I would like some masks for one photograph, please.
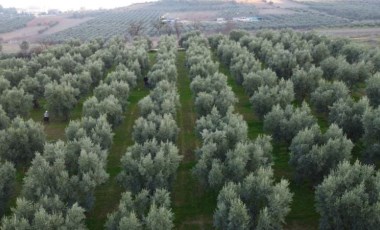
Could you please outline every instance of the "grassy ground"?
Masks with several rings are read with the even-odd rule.
[[[274,150],[273,155],[274,163],[273,167],[275,174],[277,180],[284,178],[290,180],[290,189],[294,194],[293,201],[291,207],[291,211],[287,217],[286,222],[285,229],[317,229],[319,217],[314,208],[314,191],[311,185],[305,184],[296,184],[293,180],[293,169],[289,166],[288,161],[289,161],[288,146],[284,144],[273,143]],[[244,91],[243,87],[237,84],[231,75],[228,67],[221,63],[219,71],[227,76],[228,76],[228,82],[239,101],[235,106],[236,111],[243,116],[248,125],[248,135],[250,139],[255,139],[258,135],[263,134],[263,122],[254,115],[247,95]],[[318,122],[324,127],[326,126],[327,122],[325,118],[321,116],[318,117]]]
[[[172,194],[173,200],[173,209],[175,217],[175,229],[212,229],[212,216],[216,206],[216,201],[217,193],[203,190],[197,181],[193,176],[191,171],[196,162],[194,151],[199,144],[199,141],[194,130],[196,118],[196,114],[194,110],[193,98],[190,88],[190,80],[188,76],[188,72],[185,66],[185,52],[179,51],[177,59],[178,82],[177,84],[180,96],[181,107],[178,113],[177,121],[180,127],[180,132],[178,142],[180,153],[184,158],[179,167],[176,180],[174,185]]]

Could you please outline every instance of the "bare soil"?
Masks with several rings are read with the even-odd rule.
[[[44,36],[58,32],[78,25],[91,19],[90,17],[84,18],[70,18],[70,15],[60,15],[58,16],[44,16],[38,17],[28,22],[27,26],[23,28],[6,33],[1,33],[0,36],[5,41],[3,42],[12,44],[14,43],[18,43],[24,40],[32,43],[36,42]],[[51,27],[49,27],[49,23],[54,23],[58,21],[58,24]],[[48,27],[48,28],[44,33],[39,33],[39,31]]]
[[[335,37],[343,37],[352,39],[357,41],[360,42],[369,44],[373,46],[379,46],[380,44],[380,27],[373,27],[369,28],[339,28],[319,29],[315,31],[317,32],[324,35]]]

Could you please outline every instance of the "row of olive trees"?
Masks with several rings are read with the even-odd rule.
[[[123,193],[117,210],[109,215],[104,228],[111,230],[124,229],[172,229],[174,226],[173,222],[174,216],[170,206],[170,194],[168,191],[171,187],[174,180],[177,169],[182,158],[178,153],[178,149],[175,144],[179,131],[175,118],[177,110],[179,106],[179,97],[176,86],[177,73],[175,64],[176,54],[176,40],[172,37],[163,36],[160,41],[156,61],[147,75],[149,85],[152,89],[149,95],[139,101],[140,116],[135,122],[132,134],[135,144],[127,149],[127,151],[121,160],[122,170],[118,177],[118,181],[127,191]]]
[[[269,226],[280,229],[288,212],[292,197],[286,180],[276,183],[273,177],[273,172],[271,168],[272,160],[272,145],[268,136],[260,136],[254,141],[250,141],[247,136],[247,125],[241,116],[234,112],[234,104],[238,101],[228,84],[226,76],[218,72],[218,64],[212,61],[211,53],[209,49],[207,40],[195,34],[182,42],[188,47],[186,53],[187,63],[192,80],[191,89],[195,98],[195,104],[199,117],[196,123],[196,130],[202,141],[202,145],[197,151],[198,161],[193,171],[204,186],[220,191],[217,204],[217,208],[214,214],[214,226],[219,229],[248,229],[265,228]]]
[[[108,152],[111,146],[113,135],[111,125],[109,121],[110,106],[103,111],[98,111],[99,116],[86,115],[79,121],[71,121],[69,125],[66,129],[66,143],[59,141],[55,143],[46,143],[43,147],[42,151],[37,152],[24,179],[24,184],[22,190],[22,196],[18,198],[16,206],[13,210],[13,215],[3,219],[2,224],[2,228],[7,229],[47,229],[63,228],[72,229],[85,229],[84,218],[84,212],[92,207],[94,202],[94,191],[97,186],[105,182],[109,176],[105,169],[106,165]],[[117,94],[119,92],[112,87],[113,92],[119,97],[115,103],[120,103],[119,100],[124,102],[128,99],[129,85],[123,81],[117,81],[118,84],[126,84],[127,92],[123,94]]]
[[[312,34],[302,34],[289,31],[276,32],[266,31],[259,33],[258,37],[249,38],[243,34],[237,39],[263,62],[263,66],[269,66],[277,73],[286,73],[286,69],[278,69],[269,62],[279,54],[278,45],[295,55],[297,68],[293,68],[290,79],[293,81],[297,99],[310,99],[316,110],[322,113],[328,113],[331,124],[327,131],[322,133],[305,102],[300,108],[294,109],[291,104],[282,109],[280,105],[273,107],[271,112],[267,113],[264,118],[264,129],[272,133],[277,140],[291,141],[290,150],[290,164],[294,167],[296,179],[317,182],[324,181],[316,188],[316,203],[317,211],[321,214],[320,229],[372,229],[379,224],[377,214],[374,210],[379,201],[378,193],[378,189],[373,184],[377,183],[376,173],[372,167],[364,166],[357,162],[353,165],[349,165],[353,144],[346,136],[355,141],[359,139],[364,135],[363,141],[366,146],[366,153],[371,156],[380,154],[377,118],[379,114],[376,108],[372,108],[369,104],[376,106],[378,86],[378,75],[371,76],[375,71],[379,71],[376,66],[378,60],[373,52],[367,52],[361,48],[344,40],[331,41]],[[351,99],[347,85],[351,88],[366,81],[366,93],[370,100],[364,97],[358,101]],[[306,41],[310,47],[309,60],[309,64],[297,60],[297,54]],[[230,48],[221,58],[225,57],[238,50],[239,46],[230,41]],[[239,76],[234,71],[234,65],[230,64],[230,69],[237,81]],[[251,87],[251,91],[247,90],[248,94],[254,92],[258,88]],[[236,69],[244,70],[244,62]],[[275,47],[276,51],[270,51],[270,46]],[[304,49],[302,56],[309,51]],[[261,39],[261,45],[255,43]],[[362,207],[353,209],[346,207]],[[218,43],[223,47],[223,42]],[[287,59],[292,58],[290,54]],[[250,63],[246,58],[246,63]],[[270,81],[270,77],[265,80]]]

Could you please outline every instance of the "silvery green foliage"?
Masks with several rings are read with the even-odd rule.
[[[1,158],[12,162],[17,165],[28,165],[35,155],[35,152],[39,151],[40,152],[42,151],[46,139],[43,127],[41,124],[37,123],[32,120],[25,121],[19,117],[15,117],[10,124],[6,129],[0,131],[0,154]]]
[[[253,54],[250,54],[246,48],[241,48],[234,56],[231,60],[230,66],[230,70],[232,75],[235,79],[236,82],[240,85],[242,84],[245,78],[244,76],[247,74],[255,72],[261,70],[261,62],[257,61]]]
[[[293,73],[291,80],[292,81],[294,85],[294,89],[296,97],[298,100],[302,100],[310,96],[310,95],[318,86],[319,82],[322,78],[324,72],[320,69],[322,68],[317,68],[313,66],[308,70],[300,69],[296,69]]]
[[[173,222],[174,216],[170,208],[170,196],[169,192],[163,189],[158,189],[151,193],[147,190],[142,190],[138,193],[134,195],[128,191],[123,193],[117,211],[116,211],[109,215],[104,229],[111,230],[119,230],[128,229],[133,230],[152,229],[162,230],[171,229],[174,227]]]
[[[312,52],[311,52],[313,60],[313,62],[315,65],[319,65],[319,63],[330,56],[330,52],[328,46],[323,42],[322,42],[317,45],[316,45],[312,48]]]
[[[345,134],[351,139],[355,141],[361,138],[364,133],[364,129],[362,121],[364,113],[369,107],[369,100],[365,97],[356,102],[350,97],[346,99],[341,99],[336,102],[330,107],[329,118],[329,122],[337,124],[341,128],[342,128]]]
[[[293,195],[288,188],[289,184],[287,180],[282,180],[276,184],[273,177],[273,170],[269,167],[260,167],[254,172],[248,175],[239,183],[227,183],[219,193],[217,203],[217,208],[214,214],[214,226],[218,229],[282,229],[282,225],[285,221],[285,217],[289,213]]]
[[[204,186],[210,187],[216,189],[220,189],[226,182],[231,181],[238,182],[240,181],[251,172],[264,165],[269,166],[272,164],[272,158],[271,154],[272,150],[272,146],[270,143],[271,138],[267,136],[261,136],[253,142],[248,142],[243,139],[231,146],[230,145],[234,143],[227,143],[231,140],[225,137],[229,134],[223,131],[218,130],[212,133],[203,132],[203,145],[197,152],[199,159],[193,170],[194,173]]]
[[[123,114],[123,110],[121,105],[118,99],[115,98],[115,96],[111,95],[106,98],[105,99],[100,101],[95,97],[94,96],[90,98],[83,103],[83,116],[88,117],[92,117],[96,119],[104,115],[106,116],[108,122],[114,127],[118,126],[122,121],[124,117]]]
[[[12,118],[12,119],[16,117],[16,116],[20,116],[24,117],[28,115],[33,106],[32,99],[33,101],[33,96],[25,92],[23,89],[19,89],[14,87],[15,88],[5,90],[0,96],[0,105],[2,105],[3,110],[7,113],[8,117]]]
[[[91,117],[84,117],[79,121],[71,121],[65,130],[66,137],[68,141],[78,140],[85,137],[90,137],[94,144],[98,144],[101,148],[105,150],[110,149],[112,142],[113,134],[111,125],[108,122],[105,115],[103,115],[96,119]]]
[[[22,67],[12,67],[2,70],[1,74],[9,81],[12,87],[16,87],[22,79],[28,76],[28,69],[24,66]]]
[[[178,42],[179,46],[186,49],[190,46],[188,45],[190,45],[188,40],[193,37],[199,37],[201,34],[201,32],[197,30],[193,31],[191,31],[183,34],[180,38]]]
[[[232,106],[236,103],[238,99],[235,96],[231,88],[228,85],[228,87],[222,90],[218,91],[214,90],[211,92],[199,92],[195,100],[195,107],[199,115],[202,116],[209,114],[213,108],[214,107],[216,107],[221,114],[225,115],[231,106]]]
[[[380,73],[378,73],[376,74],[367,80],[366,85],[366,94],[368,97],[371,105],[375,107],[379,106],[380,104]]]
[[[344,99],[348,98],[349,94],[349,91],[346,85],[342,82],[338,81],[330,82],[324,80],[320,80],[318,88],[311,94],[311,102],[315,107],[318,112],[322,112],[326,113],[329,112],[329,107],[333,105],[334,103],[340,99]]]
[[[380,182],[379,174],[373,166],[364,165],[357,161],[352,165],[347,161],[344,161],[326,177],[321,184],[317,186],[315,195],[317,212],[321,215],[319,229],[335,229],[339,230],[344,229],[377,229],[380,223],[379,205],[380,201],[379,180]]]
[[[270,69],[263,69],[265,70],[260,70],[255,72],[251,72],[245,75],[244,76],[244,80],[242,84],[248,96],[252,96],[258,89],[259,87],[264,86],[274,87],[277,83],[277,78],[278,80],[276,73],[274,72]]]
[[[318,125],[315,125],[310,128],[307,128],[301,131],[294,137],[290,146],[290,157],[289,164],[295,168],[295,178],[298,180],[310,180],[313,182],[318,182],[341,162],[345,160],[349,160],[351,157],[351,151],[353,147],[353,143],[344,135],[342,130],[336,125],[332,124],[325,133],[322,133]]]
[[[9,126],[11,121],[10,120],[5,111],[3,110],[1,104],[0,107],[0,131],[7,128]]]
[[[350,42],[343,47],[341,51],[341,54],[345,56],[348,63],[352,64],[360,61],[363,57],[362,57],[365,51],[366,51],[365,47],[356,43]]]
[[[273,105],[279,104],[283,109],[287,105],[291,104],[294,99],[294,94],[293,83],[289,80],[285,81],[284,79],[281,79],[278,84],[272,87],[268,86],[269,85],[260,86],[256,92],[255,91],[250,99],[254,112],[261,118],[265,116],[271,109]]]
[[[44,93],[44,85],[41,84],[41,82],[39,82],[37,78],[27,77],[26,77],[20,81],[19,86],[22,89],[27,93],[31,95],[32,95],[34,100],[37,100],[43,97]],[[1,85],[1,81],[0,83]],[[1,89],[0,91],[1,93]]]
[[[175,85],[164,80],[158,83],[154,89],[150,91],[150,94],[138,102],[141,116],[147,117],[149,114],[153,112],[159,115],[170,114],[175,118],[176,111],[180,104],[179,101],[179,96]]]
[[[13,210],[13,215],[3,218],[1,226],[1,229],[7,230],[20,229],[30,230],[35,229],[58,229],[62,230],[67,229],[82,230],[87,229],[85,223],[85,210],[76,204],[68,206],[57,196],[52,197],[43,197],[38,201],[35,202],[22,198],[17,199],[16,206]]]
[[[88,60],[85,65],[84,67],[87,72],[89,72],[90,75],[93,83],[96,84],[102,79],[104,72],[104,64],[102,60],[93,60],[95,61]]]
[[[114,72],[109,73],[105,79],[105,83],[107,83],[109,84],[113,81],[123,81],[128,83],[131,88],[133,88],[135,87],[137,83],[136,82],[137,78],[134,72],[133,72],[123,65],[121,64],[116,67],[116,68]]]
[[[369,57],[370,59],[374,65],[374,71],[376,72],[380,72],[380,50],[378,49],[372,51],[370,57]]]
[[[293,74],[293,70],[297,65],[297,61],[295,55],[290,52],[291,51],[285,50],[279,46],[275,46],[273,52],[273,53],[266,63],[267,63],[268,67],[272,68],[272,70],[276,73],[279,78],[289,79],[292,75]]]
[[[56,64],[57,64],[57,66],[61,67],[64,73],[70,73],[74,74],[75,72],[75,70],[80,63],[77,63],[74,59],[70,54],[66,54],[60,58]]]
[[[189,71],[189,77],[192,79],[196,77],[206,78],[208,76],[215,74],[218,70],[219,66],[218,63],[212,61],[211,59],[207,58],[208,59],[203,59],[198,62],[191,65]],[[195,60],[190,60],[193,61]]]
[[[226,36],[219,33],[220,34],[215,34],[208,37],[208,42],[212,50],[216,50],[218,47],[218,46],[222,40],[227,40],[228,38]]]
[[[204,78],[197,76],[196,77],[192,79],[190,86],[192,93],[196,96],[198,93],[203,92],[211,93],[212,91],[216,90],[220,91],[229,87],[227,83],[227,78],[228,77],[223,74],[219,73],[216,73],[208,76]]]
[[[55,68],[55,67],[50,66],[46,66],[38,71],[35,76],[37,79],[41,79],[43,75],[48,77],[50,81],[59,81],[60,79],[64,74],[64,73],[60,67]]]
[[[82,72],[78,74],[66,74],[63,76],[62,76],[60,80],[61,84],[64,83],[69,84],[74,88],[79,90],[79,93],[78,98],[79,96],[81,97],[87,95],[90,89],[93,82],[91,76],[89,72]]]
[[[217,49],[217,54],[220,59],[226,66],[230,66],[231,62],[232,59],[241,48],[240,44],[234,41],[228,40],[222,40],[219,45]]]
[[[128,100],[130,89],[128,83],[127,83],[123,81],[115,80],[107,84],[102,82],[95,88],[93,92],[95,97],[100,101],[105,100],[108,96],[112,95],[116,97],[122,106],[123,110],[126,110],[128,104]]]
[[[0,95],[6,90],[10,88],[10,82],[2,76],[0,74]]]
[[[70,111],[74,108],[77,103],[77,97],[80,93],[78,89],[76,89],[67,83],[58,83],[54,81],[45,86],[45,94],[44,94],[46,101],[46,107],[49,112],[52,116],[61,117],[68,119],[70,114]]]
[[[294,54],[296,57],[297,62],[298,66],[304,69],[306,69],[310,68],[311,64],[313,60],[310,49],[306,48],[307,49],[298,49],[294,51]]]
[[[379,129],[380,125],[379,119],[380,113],[380,107],[375,108],[369,107],[365,112],[362,119],[364,130],[363,140],[366,145],[366,154],[370,157],[375,157],[379,155],[380,153],[380,133]]]
[[[107,152],[101,149],[99,145],[93,144],[90,138],[86,137],[78,140],[71,141],[66,144],[60,141],[53,144],[46,144],[42,155],[38,153],[32,162],[31,166],[27,172],[24,180],[24,184],[22,192],[23,196],[27,199],[35,202],[44,197],[53,197],[58,195],[62,201],[68,204],[73,204],[77,202],[83,207],[89,209],[93,206],[94,197],[93,193],[96,186],[103,183],[108,179],[108,175],[105,170]]]
[[[294,108],[293,105],[287,105],[284,110],[278,105],[274,106],[270,112],[265,115],[264,120],[264,131],[270,133],[276,141],[284,141],[290,143],[293,138],[297,135],[299,131],[303,130],[312,126],[317,123],[316,118],[312,115],[311,110],[307,103],[303,102],[301,107],[297,108]]]
[[[340,65],[343,65],[346,61],[342,56],[338,56],[337,58],[330,56],[321,62],[321,68],[323,71],[323,78],[330,81],[338,79],[337,78],[337,71]]]
[[[172,142],[164,142],[158,143],[154,138],[142,144],[136,144],[129,148],[121,160],[122,166],[122,171],[118,176],[119,182],[126,188],[134,193],[139,191],[144,188],[150,191],[157,189],[164,188],[168,189],[174,180],[178,166],[182,158],[178,153],[177,147]]]
[[[175,64],[173,60],[165,57],[166,58],[158,59],[156,64],[152,67],[151,71],[147,74],[149,84],[151,87],[155,87],[158,83],[164,80],[168,81],[169,82],[175,82],[177,78],[177,72]]]
[[[366,62],[362,61],[358,63],[350,64],[346,62],[342,62],[339,66],[336,72],[337,77],[340,81],[344,82],[347,86],[351,88],[358,84],[358,83],[362,83],[366,81],[367,79],[371,77],[374,66],[371,62]]]
[[[229,35],[229,39],[236,42],[239,42],[240,39],[245,36],[249,35],[249,32],[248,32],[244,30],[234,30],[230,32]]]
[[[2,217],[4,213],[6,205],[7,205],[11,196],[11,193],[14,187],[14,185],[16,174],[16,169],[15,169],[13,164],[8,162],[0,162],[0,179],[1,177],[0,184],[0,217]]]
[[[146,117],[147,118],[142,117],[138,118],[135,122],[133,129],[133,138],[136,143],[142,144],[148,140],[155,139],[159,142],[176,142],[179,131],[176,121],[171,114],[158,115],[153,112]]]

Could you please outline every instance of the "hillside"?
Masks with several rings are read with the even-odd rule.
[[[108,38],[114,36],[134,36],[136,32],[141,35],[154,36],[165,34],[178,34],[197,29],[206,33],[227,32],[237,28],[252,30],[267,28],[279,29],[278,28],[310,29],[323,27],[362,26],[376,26],[380,23],[379,4],[373,0],[354,0],[350,1],[332,0],[253,0],[223,1],[209,0],[211,1],[166,1],[136,4],[126,7],[108,10],[78,12],[56,16],[44,16],[28,23],[32,18],[12,19],[13,27],[1,27],[0,35],[7,44],[19,44],[23,40],[34,42],[42,41],[49,42],[61,42],[72,38],[86,40],[98,37]],[[43,24],[47,22],[52,24]]]

